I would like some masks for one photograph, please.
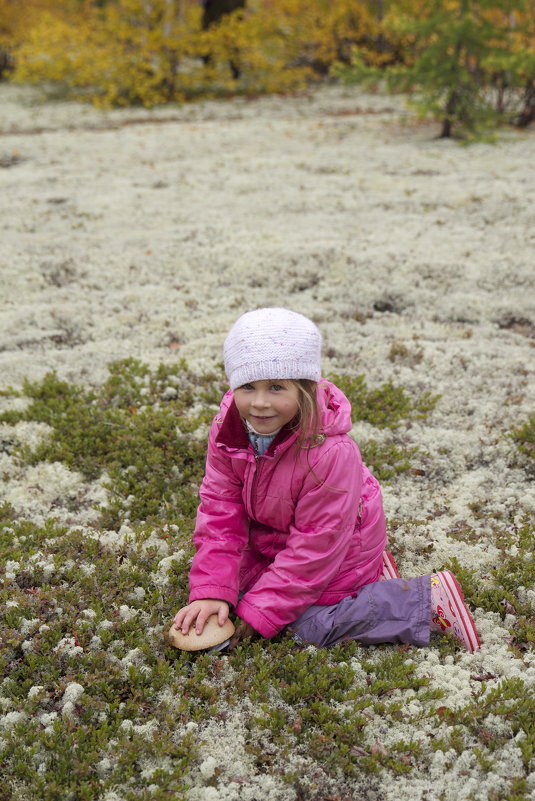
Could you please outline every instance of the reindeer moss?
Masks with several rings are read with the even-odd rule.
[[[33,450],[23,446],[19,455],[27,462],[61,462],[92,480],[104,475],[109,498],[101,518],[102,526],[115,527],[125,520],[191,525],[198,501],[197,492],[205,465],[207,428],[226,387],[221,374],[194,375],[183,361],[170,365],[161,365],[154,370],[132,358],[109,364],[109,377],[101,387],[82,387],[69,384],[52,373],[39,382],[25,382],[23,392],[30,402],[25,410],[4,412],[0,417],[0,422],[14,424],[20,421],[33,421],[48,424],[53,433]],[[333,376],[349,396],[358,419],[365,419],[380,427],[399,427],[402,420],[428,414],[436,400],[426,395],[416,401],[411,400],[403,388],[387,384],[376,390],[368,390],[363,377]],[[418,448],[400,446],[394,442],[382,445],[372,441],[365,445],[362,454],[379,479],[385,481],[408,469]]]
[[[161,557],[157,545],[169,548],[165,533],[152,544],[148,532],[138,532],[120,540],[102,541],[99,537],[47,523],[44,527],[6,520],[0,527],[0,559],[10,567],[12,577],[0,591],[0,605],[7,608],[0,645],[1,695],[21,717],[17,724],[3,733],[2,761],[4,775],[9,776],[13,786],[24,787],[24,797],[52,800],[62,798],[92,799],[118,783],[133,782],[125,797],[144,798],[151,781],[142,768],[153,763],[158,770],[158,787],[170,794],[183,792],[184,767],[193,755],[190,735],[176,736],[176,724],[189,720],[187,700],[180,700],[180,678],[166,659],[161,622],[170,616],[169,585],[154,583]],[[72,682],[79,683],[85,691],[72,710],[66,712],[64,692]],[[159,696],[165,690],[177,699],[173,710]],[[186,574],[188,565],[182,560],[181,573]],[[153,720],[147,731],[142,726]]]
[[[447,567],[455,573],[461,584],[466,598],[470,603],[487,611],[499,612],[503,618],[507,613],[514,613],[516,620],[511,632],[511,643],[522,649],[535,641],[535,615],[532,602],[526,593],[535,587],[535,557],[534,553],[535,531],[534,521],[527,517],[520,526],[505,528],[497,528],[493,533],[493,540],[500,552],[500,561],[489,570],[489,574],[484,583],[476,572],[465,567],[455,558],[448,561]],[[456,537],[471,541],[477,536],[468,526],[454,532]]]
[[[154,372],[137,360],[128,359],[109,365],[110,376],[101,388],[76,387],[60,380],[53,372],[39,382],[25,382],[24,393],[31,401],[27,409],[21,412],[7,412],[0,416],[0,421],[13,424],[21,420],[30,420],[49,424],[54,433],[33,451],[24,448],[20,456],[28,462],[58,461],[94,480],[105,472],[111,497],[102,519],[103,525],[113,526],[125,519],[181,522],[194,516],[197,503],[197,488],[203,473],[206,453],[205,436],[197,437],[196,432],[207,425],[215,410],[209,406],[223,393],[221,381],[215,374],[196,376],[190,373],[183,361],[171,366],[160,365]]]
[[[219,375],[195,376],[184,363],[151,369],[133,359],[111,365],[109,379],[100,387],[73,387],[52,374],[23,388],[30,402],[24,411],[4,413],[2,421],[36,420],[50,425],[52,435],[32,452],[23,449],[19,456],[29,461],[60,460],[90,479],[106,474],[111,497],[98,526],[80,530],[50,521],[41,526],[19,519],[9,504],[0,505],[0,558],[7,568],[0,603],[5,610],[0,643],[0,696],[4,725],[0,746],[6,799],[94,799],[116,791],[126,800],[186,798],[188,776],[197,776],[205,752],[205,731],[216,722],[225,737],[225,722],[240,709],[240,747],[256,775],[279,779],[293,797],[314,800],[331,797],[335,785],[362,787],[362,797],[379,792],[382,784],[426,771],[434,749],[449,754],[471,749],[481,771],[491,770],[506,737],[518,737],[525,772],[509,781],[508,798],[521,801],[528,797],[527,776],[534,746],[532,702],[525,683],[509,679],[492,689],[483,681],[475,688],[472,701],[457,713],[440,706],[445,692],[433,686],[432,676],[418,671],[414,648],[389,646],[365,649],[350,641],[328,650],[300,646],[284,633],[271,640],[254,639],[223,655],[180,653],[166,644],[165,633],[176,610],[186,602],[194,509],[205,456],[207,428],[225,386]],[[512,531],[498,520],[492,531],[502,558],[483,585],[475,574],[453,563],[471,604],[504,614],[513,608],[517,621],[511,642],[520,660],[533,634],[533,618],[524,592],[533,582],[533,526],[527,521]],[[362,412],[374,426],[400,428],[405,420],[430,412],[432,400],[412,401],[403,389],[390,386],[370,393],[361,379],[347,379],[350,391],[360,392]],[[364,455],[380,474],[390,475],[409,466],[415,451],[382,449],[370,442]],[[459,646],[445,637],[436,642],[440,659],[457,659]],[[489,715],[503,722],[504,733],[491,740],[487,727]],[[435,734],[430,741],[406,733],[420,729],[423,721]],[[221,766],[211,776],[197,780],[217,792]],[[476,533],[462,525],[450,535],[471,542]],[[65,701],[73,684],[83,690],[70,709]],[[383,745],[380,733],[398,726],[401,732]]]
[[[452,726],[447,742],[439,741],[433,746],[443,751],[452,746],[459,754],[476,741],[480,759],[490,759],[495,752],[512,738],[520,734],[519,742],[524,766],[527,770],[534,753],[535,743],[535,700],[530,687],[519,678],[510,678],[499,682],[495,687],[489,689],[483,684],[474,701],[461,709],[453,711],[441,706],[439,711],[440,719]],[[489,729],[488,721],[491,716],[493,720],[500,719],[502,733],[498,734]]]
[[[95,798],[118,786],[126,799],[154,798],[184,798],[184,777],[198,769],[205,725],[218,720],[222,726],[234,709],[240,708],[244,751],[259,774],[276,775],[304,800],[328,796],[305,782],[298,765],[308,764],[324,782],[365,782],[369,789],[381,776],[402,777],[425,768],[430,756],[423,740],[398,737],[384,746],[373,729],[400,724],[418,729],[422,722],[437,717],[441,734],[429,744],[436,749],[476,748],[480,767],[491,763],[504,739],[489,740],[486,719],[490,714],[503,721],[511,737],[521,733],[520,747],[526,767],[532,755],[533,743],[531,700],[524,682],[508,680],[492,692],[479,685],[484,693],[457,713],[438,706],[444,693],[417,671],[413,648],[388,646],[366,649],[351,641],[327,650],[299,646],[283,633],[272,640],[251,640],[226,655],[180,653],[166,645],[164,634],[174,610],[185,601],[190,552],[185,546],[187,534],[169,525],[156,529],[140,525],[116,532],[76,531],[50,522],[41,527],[14,519],[5,506],[0,531],[0,559],[9,566],[12,577],[0,592],[0,604],[7,608],[0,646],[1,694],[5,709],[19,718],[1,733],[4,776],[26,796],[51,800],[57,797]],[[84,688],[72,711],[65,712],[65,693],[73,682]],[[521,799],[523,776],[515,778],[515,798]],[[410,701],[418,702],[413,713],[406,708]],[[517,539],[523,549],[528,546],[522,535]],[[217,788],[217,771],[209,785]]]

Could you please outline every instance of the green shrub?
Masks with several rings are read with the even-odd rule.
[[[100,389],[88,389],[67,384],[50,373],[41,382],[25,382],[24,393],[32,401],[24,412],[6,412],[0,416],[0,421],[14,423],[20,420],[31,420],[49,424],[54,433],[33,451],[26,449],[20,455],[29,462],[60,461],[92,480],[106,472],[111,499],[104,514],[104,523],[111,526],[118,523],[127,515],[130,520],[180,521],[195,514],[197,503],[197,490],[204,470],[206,447],[204,436],[197,438],[194,431],[207,425],[215,411],[208,406],[223,393],[221,381],[216,375],[194,376],[182,362],[168,367],[160,365],[155,372],[132,358],[109,365],[110,376]],[[201,410],[191,414],[194,403],[202,404]]]

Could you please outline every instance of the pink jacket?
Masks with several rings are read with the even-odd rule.
[[[298,451],[295,446],[297,432],[283,428],[262,457],[255,455],[229,390],[210,429],[206,470],[200,491],[201,503],[198,509],[194,540],[197,550],[190,573],[190,601],[208,598],[222,599],[235,606],[237,615],[251,625],[264,637],[271,638],[313,604],[329,605],[355,594],[359,588],[378,579],[386,540],[386,529],[379,484],[362,462],[358,447],[347,433],[351,427],[349,400],[332,383],[322,380],[317,389],[324,440],[314,447]]]

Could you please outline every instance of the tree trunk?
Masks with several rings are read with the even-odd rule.
[[[444,118],[442,124],[442,129],[440,135],[439,133],[439,138],[450,138],[452,134],[452,126],[451,119],[447,118]]]
[[[458,106],[458,92],[456,89],[450,92],[446,105],[445,110],[446,115],[443,120],[442,125],[442,129],[439,138],[450,138],[452,135],[452,130],[453,126],[452,121],[455,115],[457,104]]]
[[[515,126],[522,128],[526,127],[535,120],[535,82],[532,81],[526,86],[524,94],[524,106],[522,111],[515,121]]]
[[[1,47],[0,48],[0,80],[2,80],[6,77],[9,70],[13,68],[14,65],[11,56],[8,51]]]
[[[224,15],[228,14],[237,9],[246,7],[246,0],[203,0],[204,9],[202,19],[202,28],[205,30],[215,23],[219,22]]]
[[[231,13],[238,9],[242,9],[246,7],[246,0],[203,0],[204,9],[202,19],[202,29],[207,30],[210,26],[219,22],[224,15]],[[228,62],[234,80],[238,80],[241,73],[239,66],[232,59]],[[212,56],[208,54],[203,57],[204,64],[209,64]]]

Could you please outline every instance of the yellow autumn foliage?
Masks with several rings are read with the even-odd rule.
[[[17,45],[21,43],[37,17],[47,6],[48,0],[0,0],[0,77],[11,62],[13,53]]]
[[[148,4],[137,0],[123,0],[101,8],[87,4],[83,12],[73,17],[60,16],[50,12],[41,13],[15,52],[16,58],[15,81],[32,83],[49,82],[60,84],[77,97],[91,99],[95,104],[105,106],[140,103],[150,106],[173,99],[182,99],[181,84],[187,89],[188,80],[195,76],[185,73],[181,82],[177,76],[179,62],[192,52],[195,26],[189,16],[199,11],[193,8],[186,17],[173,14],[171,4],[163,0]]]
[[[18,0],[18,9],[25,9],[26,17],[23,34],[20,26],[9,23],[15,60],[14,81],[35,83],[49,82],[61,85],[69,95],[90,100],[101,107],[139,103],[147,106],[204,95],[293,91],[327,74],[335,61],[349,61],[352,48],[358,47],[367,62],[378,65],[391,58],[397,47],[394,35],[388,47],[367,0],[249,0],[246,9],[224,16],[220,22],[204,32],[201,28],[201,6],[191,0],[109,0],[98,3],[87,0],[65,0],[53,3],[46,0]],[[4,16],[7,21],[15,0],[0,0],[0,31]]]
[[[33,14],[37,7],[37,3],[23,0],[0,0],[0,45],[8,47],[11,47],[23,37],[24,28],[32,21]]]

